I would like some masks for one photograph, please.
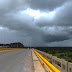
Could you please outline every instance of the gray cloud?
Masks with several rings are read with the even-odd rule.
[[[58,47],[72,47],[72,39],[68,39],[70,40],[66,40],[57,42],[52,42],[47,44],[48,46],[55,47],[53,46]]]
[[[52,10],[62,5],[67,1],[69,0],[31,0],[30,4],[31,8],[35,9],[46,10]]]
[[[66,46],[65,43],[70,42],[71,45],[72,33],[72,8],[71,10],[72,5],[72,1],[70,0],[69,1],[65,0],[64,1],[60,0],[61,1],[53,0],[45,0],[47,1],[39,0],[41,1],[35,0],[7,0],[7,1],[2,3],[1,5],[0,3],[0,27],[3,27],[3,29],[0,29],[0,41],[3,42],[4,42],[4,38],[5,39],[5,43],[15,42],[19,41],[24,43],[25,46],[56,46],[57,43],[57,46],[61,46],[62,43],[64,44],[62,46]],[[37,9],[42,10],[42,12],[47,13],[48,15],[48,10],[50,10],[55,13],[54,14],[46,16],[41,16],[37,19],[36,19],[32,16],[28,15],[30,14],[23,13],[24,9],[25,11],[26,9],[27,8],[30,7],[34,9]],[[69,46],[72,46],[68,44],[66,44]],[[4,1],[6,0],[1,0],[3,1]],[[45,8],[45,11],[43,11],[44,10]],[[1,1],[0,2],[1,4]]]
[[[68,1],[70,2],[67,2],[63,5],[62,6],[57,8],[53,11],[55,13],[49,17],[49,16],[40,17],[40,18],[35,21],[36,23],[39,27],[48,26],[56,26],[54,25],[59,26],[72,26],[72,8],[71,10],[72,5],[72,1]]]

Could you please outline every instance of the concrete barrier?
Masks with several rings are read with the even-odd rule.
[[[62,59],[55,57],[57,56],[53,56],[50,54],[48,54],[44,52],[40,51],[36,49],[35,50],[39,53],[52,64],[62,72],[72,72],[72,63],[71,63],[67,61],[64,60],[66,59]]]
[[[32,49],[39,58],[43,63],[49,71],[50,72],[62,72],[59,70],[48,61],[36,51],[37,50]]]
[[[72,63],[68,62],[68,72],[72,72]]]
[[[52,64],[56,67],[61,71],[61,59],[57,58],[56,56],[52,56]]]

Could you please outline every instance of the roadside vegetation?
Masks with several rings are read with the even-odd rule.
[[[53,55],[53,56],[57,56],[58,58],[62,58],[69,62],[72,62],[72,48],[70,47],[36,47],[36,49],[40,50]]]

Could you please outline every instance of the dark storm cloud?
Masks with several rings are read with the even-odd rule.
[[[58,47],[72,47],[72,39],[68,39],[70,40],[66,40],[57,42],[52,42],[47,44],[48,46],[55,47],[53,46]]]
[[[48,35],[47,37],[47,34],[44,38],[44,41],[47,42],[52,42],[59,41],[68,40],[69,38],[70,37],[63,35],[65,36],[61,35],[57,36],[52,35]]]
[[[52,10],[64,4],[67,0],[31,0],[30,4],[31,8],[35,9],[46,10]]]
[[[72,8],[71,10],[72,5],[72,1],[70,1],[66,3],[59,9],[57,9],[55,21],[57,22],[54,22],[60,26],[72,26]]]
[[[55,13],[49,17],[49,16],[40,17],[40,18],[36,20],[36,24],[40,27],[47,26],[56,26],[54,25],[59,26],[72,26],[72,8],[71,10],[72,6],[72,1],[70,0],[68,1],[70,2],[67,2],[63,5],[62,6],[57,8],[53,11],[51,11]]]
[[[25,14],[26,15],[22,15],[18,13],[17,16],[14,12],[11,16],[11,14],[2,16],[2,18],[0,20],[1,20],[0,25],[4,27],[6,27],[13,30],[20,30],[24,29],[29,29],[30,27],[29,23],[26,21],[29,21],[32,25],[32,19],[34,19],[30,16]],[[20,15],[20,16],[19,17],[19,15]],[[28,27],[29,28],[27,28],[27,27]]]
[[[43,36],[43,40],[46,42],[53,42],[58,41],[56,42],[66,40],[70,39],[71,33],[70,32],[72,28],[68,27],[62,27],[56,26],[58,27],[54,26],[52,27],[45,27],[47,28],[42,31],[44,31],[44,35],[41,36]]]
[[[0,41],[3,41],[5,37],[5,42],[15,42],[19,41],[24,43],[26,47],[27,46],[53,46],[57,44],[60,46],[63,42],[63,46],[66,44],[64,43],[70,42],[71,45],[72,33],[72,8],[71,10],[72,5],[72,1],[70,0],[62,0],[64,1],[60,0],[61,1],[55,0],[7,0],[1,4],[0,4],[0,27],[3,27],[3,29],[0,29]],[[30,9],[30,7],[34,9],[45,10],[44,14],[45,13],[49,14],[45,11],[48,10],[46,11],[51,10],[52,12],[52,14],[47,16],[41,16],[37,19],[36,19],[32,16],[30,16],[30,15],[23,12],[27,8],[29,7]],[[72,46],[70,45],[68,44],[68,46]],[[1,0],[4,1],[6,0]],[[49,44],[51,45],[48,45]],[[1,3],[1,1],[0,2]]]
[[[29,8],[29,4],[30,0],[0,0],[0,16],[4,14],[9,12],[22,10],[27,8],[28,6]]]

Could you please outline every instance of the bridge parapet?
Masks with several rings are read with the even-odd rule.
[[[72,72],[72,63],[68,62],[68,72]]]
[[[67,61],[64,60],[66,59],[61,59],[55,56],[53,56],[50,54],[43,52],[39,50],[35,49],[38,53],[39,53],[47,60],[57,68],[62,72],[72,72],[72,63],[71,63]]]

